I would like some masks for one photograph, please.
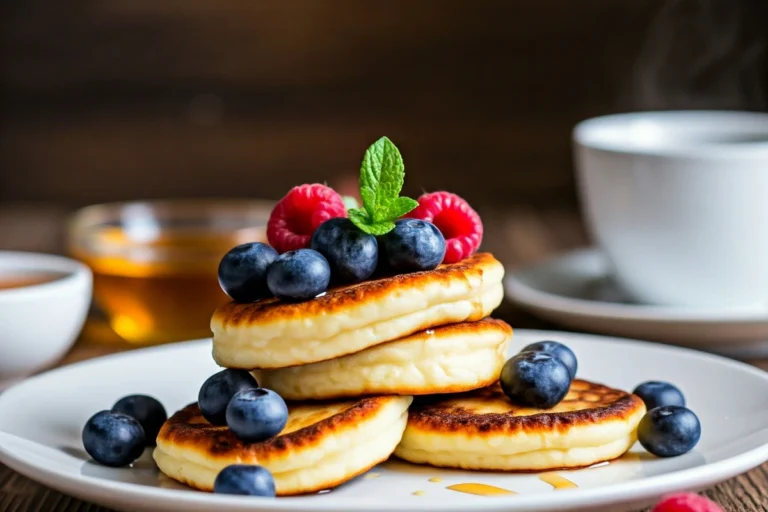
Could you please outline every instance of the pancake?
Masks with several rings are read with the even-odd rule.
[[[247,304],[230,302],[216,310],[211,321],[213,336],[213,357],[220,366],[242,369],[272,369],[319,362],[358,352],[379,344],[398,339],[428,328],[454,323],[479,320],[489,315],[502,301],[504,267],[489,253],[478,253],[458,263],[443,265],[434,270],[393,276],[329,290],[325,295],[306,302],[289,303],[271,299]]]
[[[197,404],[191,404],[169,418],[158,435],[154,458],[160,470],[169,477],[199,490],[212,491],[216,475],[226,466],[237,463],[261,465],[273,473],[278,496],[305,494],[335,487],[357,476],[390,456],[402,435],[412,397],[389,396],[368,398],[348,401],[311,404],[289,404],[289,418],[286,427],[277,437],[259,443],[243,443],[225,426],[212,426],[201,415]]]
[[[638,396],[582,380],[574,380],[568,395],[560,404],[547,411],[521,407],[514,404],[504,395],[498,383],[483,389],[434,400],[428,399],[411,407],[407,427],[394,455],[409,462],[443,467],[475,470],[536,471],[585,467],[621,456],[636,442],[636,427],[647,410]]]
[[[326,399],[372,395],[418,395],[462,392],[488,386],[497,380],[506,358],[506,350],[512,334],[512,328],[503,321],[487,318],[476,322],[466,322],[422,331],[398,340],[380,344],[357,353],[327,361],[275,370],[258,370],[253,373],[262,386],[274,390],[286,399],[295,400]]]

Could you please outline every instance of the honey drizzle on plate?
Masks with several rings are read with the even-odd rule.
[[[616,462],[638,462],[643,460],[646,458],[642,454],[635,452],[628,452],[613,461]]]
[[[412,493],[415,496],[423,496],[425,493],[425,491],[419,490]]]
[[[461,483],[447,486],[446,489],[464,493],[483,496],[515,495],[519,493],[506,489],[481,483]],[[551,472],[540,474],[538,479],[550,485],[556,490],[578,488],[577,484],[557,473]],[[429,482],[438,482],[442,480],[437,477],[429,478]]]
[[[516,495],[516,492],[498,487],[479,483],[459,483],[446,487],[447,489],[474,495],[487,496],[512,495]]]
[[[539,480],[540,480],[552,486],[557,490],[573,488],[577,488],[578,485],[566,478],[556,473],[543,473],[539,475]]]
[[[433,477],[427,480],[430,482],[435,483],[443,482],[441,481],[443,480],[439,477]]]

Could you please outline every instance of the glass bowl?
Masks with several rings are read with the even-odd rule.
[[[118,336],[130,344],[149,345],[206,337],[210,336],[210,319],[215,308],[229,300],[218,284],[217,269],[220,259],[231,248],[242,243],[266,240],[266,224],[274,203],[256,200],[167,200],[161,201],[114,203],[89,206],[74,213],[69,226],[68,249],[72,256],[88,265],[94,274],[93,294],[95,305]]]

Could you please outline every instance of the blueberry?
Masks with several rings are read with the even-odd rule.
[[[207,421],[213,425],[226,425],[226,408],[233,396],[241,391],[258,388],[258,384],[255,378],[247,371],[243,370],[226,369],[209,377],[202,385],[198,395],[198,404],[201,412]]]
[[[112,467],[121,467],[129,465],[141,456],[144,450],[146,439],[144,431],[140,423],[134,418],[122,413],[104,410],[94,414],[86,423],[82,432],[82,442],[87,453],[98,463]]]
[[[114,412],[119,412],[135,418],[141,425],[144,431],[147,446],[155,446],[157,436],[162,426],[167,419],[167,414],[165,409],[161,403],[155,398],[145,395],[130,395],[122,398],[115,403],[111,410]]]
[[[238,245],[225,254],[218,267],[218,281],[224,292],[237,302],[251,302],[268,297],[270,293],[266,281],[267,268],[278,256],[277,250],[264,243],[255,242]]]
[[[529,351],[537,351],[549,353],[555,356],[563,362],[568,368],[572,379],[576,377],[578,366],[577,359],[573,351],[569,348],[561,343],[554,341],[541,341],[529,345],[523,348],[522,352]]]
[[[313,249],[300,249],[295,251],[290,251],[282,254],[271,264],[267,272],[267,283],[270,290],[275,296],[284,301],[301,301],[311,299],[327,291],[330,279],[331,271],[328,262],[323,255]]]
[[[647,412],[638,425],[638,440],[647,451],[659,457],[672,457],[681,455],[688,452],[695,447],[701,437],[701,426],[698,417],[691,410],[681,406],[670,405],[655,408]]]
[[[544,409],[548,409],[558,404],[568,393],[572,380],[568,368],[560,359],[553,355],[545,352],[521,352],[507,361],[503,366],[500,377],[500,382],[503,392],[513,401],[521,405]]]
[[[678,388],[668,382],[660,381],[648,381],[637,386],[633,392],[644,401],[647,411],[657,407],[670,405],[685,406],[686,404],[684,396]]]
[[[272,475],[268,470],[263,467],[255,465],[236,464],[225,467],[217,476],[214,482],[214,493],[236,495],[256,496],[267,497],[275,497],[276,493],[275,488],[275,483]]]
[[[246,442],[258,442],[275,436],[282,431],[287,422],[288,412],[286,404],[280,395],[271,390],[259,388],[242,391],[234,396],[227,407],[226,414],[227,425],[238,438]]]
[[[378,260],[378,242],[374,236],[364,233],[347,218],[333,218],[320,225],[311,238],[310,248],[319,252],[326,258],[331,268],[332,279],[340,283],[354,283],[363,281],[371,277],[376,269]]]
[[[443,260],[446,249],[445,239],[439,229],[433,224],[427,221],[407,218],[396,221],[394,229],[381,237],[380,246],[387,266],[393,273],[404,273],[435,269]]]

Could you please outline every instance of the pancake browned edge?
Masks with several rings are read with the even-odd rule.
[[[402,436],[412,398],[403,396],[381,396],[354,400],[306,404],[289,403],[289,418],[283,433],[261,442],[249,443],[241,441],[227,426],[213,426],[203,418],[196,403],[190,404],[170,417],[159,432],[154,457],[159,469],[170,478],[202,491],[212,491],[215,478],[219,471],[231,464],[258,464],[271,471],[274,477],[278,496],[306,494],[335,487],[366,471],[389,457]]]
[[[499,384],[466,393],[440,397],[425,397],[417,399],[409,410],[408,426],[394,455],[411,462],[453,468],[524,472],[585,467],[622,456],[636,441],[636,428],[646,409],[642,400],[635,395],[599,384],[575,379],[565,399],[550,410],[528,408],[515,404],[505,396]]]
[[[305,302],[291,303],[270,299],[254,303],[228,303],[216,310],[211,321],[213,336],[213,357],[218,364],[225,367],[251,370],[281,368],[323,361],[353,353],[433,327],[459,322],[479,320],[489,315],[503,300],[503,265],[489,253],[478,253],[458,263],[443,265],[434,270],[397,275],[330,290],[324,295]]]

